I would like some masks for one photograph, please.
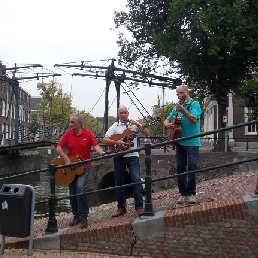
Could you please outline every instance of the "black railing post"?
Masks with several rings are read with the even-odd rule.
[[[45,233],[49,234],[58,232],[57,223],[57,221],[55,217],[55,179],[56,165],[52,164],[51,164],[47,167],[49,167],[50,175],[50,187],[49,206],[49,218],[47,227]]]
[[[255,189],[253,194],[251,195],[255,198],[258,198],[258,178],[256,184],[256,189]],[[258,159],[258,155],[257,153],[257,157]],[[257,160],[257,164],[258,166],[258,162]]]
[[[152,181],[151,174],[151,144],[145,144],[145,155],[146,153],[145,160],[146,171],[145,182],[145,186],[146,196],[145,203],[144,216],[153,216],[155,215],[153,211],[152,202],[152,196],[151,179]]]
[[[248,137],[247,139],[246,137],[246,151],[250,150],[249,149]]]

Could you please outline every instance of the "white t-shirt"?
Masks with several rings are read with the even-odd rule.
[[[133,132],[138,132],[139,128],[135,125],[133,125],[129,123],[125,125],[126,124],[122,123],[119,121],[120,122],[115,122],[108,130],[104,136],[110,138],[112,135],[117,134],[123,134],[123,132],[127,129],[128,129]],[[137,147],[137,137],[135,137],[132,142],[133,142],[133,146],[130,147],[129,150],[136,149]],[[129,153],[125,155],[124,156],[124,157],[128,157],[135,156],[139,157],[139,153],[137,152],[131,152],[133,153]],[[128,133],[127,135],[124,136],[128,136]],[[122,135],[121,139],[123,137]]]

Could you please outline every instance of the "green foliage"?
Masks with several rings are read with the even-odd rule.
[[[112,116],[109,116],[108,119],[108,127],[109,127],[116,122],[116,117]],[[96,118],[100,123],[104,124],[104,117],[96,117]]]
[[[40,94],[42,97],[42,101],[38,104],[39,112],[39,116],[43,122],[47,124],[52,126],[56,126],[60,128],[67,128],[69,125],[69,119],[71,114],[76,113],[81,113],[84,117],[84,126],[91,130],[95,133],[99,134],[102,130],[102,124],[95,118],[87,112],[78,110],[72,106],[72,101],[71,97],[67,94],[62,92],[62,85],[53,80],[48,83],[39,83],[37,86],[38,90],[40,90]]]
[[[39,131],[40,127],[40,121],[38,116],[37,113],[31,113],[30,122],[29,126],[28,127],[28,128],[30,132],[33,135],[34,139],[36,135]]]
[[[160,65],[168,64],[167,74],[171,72],[179,72],[192,90],[202,96],[208,96],[216,100],[220,105],[220,96],[225,97],[230,92],[235,91],[241,86],[242,82],[248,79],[251,71],[257,71],[258,55],[258,43],[257,39],[258,21],[258,2],[253,0],[212,0],[208,1],[190,0],[128,0],[128,12],[115,12],[114,22],[117,28],[123,27],[131,33],[132,39],[128,40],[123,33],[119,32],[118,44],[120,48],[118,61],[128,67],[147,72],[156,72]],[[219,126],[223,128],[221,116],[224,107],[219,106]]]
[[[257,76],[256,76],[251,79],[246,81],[239,87],[235,93],[236,97],[238,98],[240,102],[242,107],[246,107],[251,108],[252,112],[253,113],[248,113],[250,121],[251,120],[256,120],[258,117],[258,104],[257,106],[258,100],[258,80]]]
[[[62,85],[53,80],[48,83],[38,83],[37,86],[38,89],[42,98],[42,100],[38,105],[39,112],[39,116],[44,123],[62,128],[67,128],[70,115],[75,112],[75,108],[72,107],[72,101],[71,97],[67,94],[62,92]]]
[[[102,123],[98,121],[98,119],[94,117],[90,114],[84,110],[83,111],[79,111],[78,109],[77,113],[79,113],[83,115],[84,117],[84,126],[88,129],[92,131],[96,134],[101,134],[102,132]]]

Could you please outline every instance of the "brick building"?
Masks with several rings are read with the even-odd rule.
[[[11,83],[12,79],[8,78],[6,74],[5,66],[0,62],[0,145],[4,145],[11,144],[17,136],[19,142],[21,142],[28,132],[28,128],[30,117],[30,102],[31,96],[29,94],[16,84],[16,86]],[[15,92],[17,91],[18,93],[17,102]]]
[[[237,128],[228,132],[229,146],[234,147],[246,147],[247,143],[250,148],[258,148],[258,140],[257,133],[258,129],[256,124],[253,125]],[[225,124],[228,126],[236,125],[241,123],[248,122],[247,113],[250,113],[250,109],[241,107],[239,100],[233,97],[233,94],[228,94],[228,109],[227,107],[228,122]],[[204,124],[203,129],[204,132],[210,131],[218,129],[218,107],[217,102],[206,98],[203,105]],[[214,139],[218,135],[210,135],[205,137],[204,143],[211,145],[214,143]]]

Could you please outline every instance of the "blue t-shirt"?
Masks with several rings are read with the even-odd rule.
[[[181,131],[180,138],[190,136],[201,133],[200,132],[200,115],[202,114],[202,110],[198,101],[194,101],[191,97],[184,105],[184,108],[188,110],[189,113],[196,117],[197,117],[197,122],[195,123],[190,122],[181,112],[178,112],[178,116],[182,117],[181,124]],[[189,140],[180,141],[179,144],[183,146],[201,146],[200,137],[196,137],[198,138],[189,139]],[[171,121],[172,117],[176,115],[176,107],[174,107],[171,113],[168,115],[167,120]]]

